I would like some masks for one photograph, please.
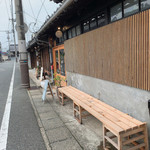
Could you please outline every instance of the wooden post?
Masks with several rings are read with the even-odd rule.
[[[145,146],[145,150],[149,150],[149,148],[148,135],[147,126],[145,124],[144,134],[144,138]]]
[[[79,107],[79,119],[81,125],[82,123],[82,109],[80,105]]]
[[[77,121],[81,124],[82,124],[82,111],[81,108],[82,110],[81,106],[80,106],[77,104],[73,102],[73,106],[74,116]],[[79,109],[76,108],[77,106],[78,108]]]
[[[75,103],[73,101],[73,113],[75,118],[76,116],[76,115],[75,112],[76,114],[75,109]]]
[[[103,146],[104,150],[106,147],[106,138],[105,140],[106,133],[106,129],[103,123]]]
[[[60,104],[64,105],[64,93],[62,93],[62,103]]]
[[[118,150],[122,150],[122,136],[120,135],[118,135]]]

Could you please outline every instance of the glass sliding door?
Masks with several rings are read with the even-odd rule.
[[[64,49],[62,49],[58,52],[60,52],[60,65],[61,75],[64,76],[65,76],[65,54]]]
[[[54,68],[54,72],[55,76],[59,76],[63,78],[64,78],[64,81],[66,77],[66,73],[65,60],[65,54],[64,45],[59,45],[61,46],[57,46],[53,48],[53,57],[54,63],[53,61]],[[65,86],[66,84],[66,82],[62,82],[62,86]]]
[[[60,66],[59,68],[60,64],[59,59],[58,50],[56,50],[55,53],[55,59],[56,67],[56,71],[59,75],[60,71]]]

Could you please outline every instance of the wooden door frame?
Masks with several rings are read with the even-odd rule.
[[[56,50],[61,51],[59,50],[64,49],[64,51],[65,53],[64,44],[61,45],[53,47],[53,62],[54,70],[54,74],[56,74],[60,76],[65,78],[66,76],[66,62],[65,65],[65,76],[61,75],[61,71],[60,74],[57,74],[56,67],[56,58],[55,51],[58,51]],[[59,71],[60,69],[60,53],[58,53],[59,67]],[[65,58],[64,56],[64,60],[65,62]]]

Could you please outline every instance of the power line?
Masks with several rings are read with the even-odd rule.
[[[49,15],[48,12],[44,4],[43,4],[45,11],[49,17]],[[41,2],[42,4],[42,0],[40,0]]]
[[[8,26],[8,30],[9,32],[10,25],[10,21],[9,19]]]
[[[41,11],[42,8],[44,4],[45,0],[42,2],[42,4],[39,11],[37,16],[36,21],[37,23],[37,20]]]
[[[2,43],[2,45],[8,42],[9,41],[6,41]]]
[[[7,11],[8,19],[10,18],[9,15],[8,11],[9,13],[6,0],[5,1],[5,3]]]
[[[39,20],[35,17],[35,12],[34,14],[33,8],[31,4],[31,1],[29,0],[27,1],[29,2],[32,13],[31,14],[27,13],[29,12],[23,11],[25,15],[26,16],[31,18],[35,20],[35,21],[32,20],[33,25],[34,23],[34,27],[37,26],[38,26],[38,22],[41,24],[42,22],[43,24],[43,22]],[[31,24],[31,22],[29,25],[29,29]],[[28,20],[26,18],[25,16],[25,20]],[[30,28],[29,31],[31,32]],[[25,2],[27,2],[26,0]],[[26,4],[27,6],[27,3]],[[39,28],[40,27],[38,27],[38,28]],[[34,30],[34,32],[35,32],[35,31]]]
[[[36,22],[36,18],[35,18],[25,11],[22,11],[31,18],[35,19]],[[42,21],[38,20],[37,21],[42,23]]]
[[[0,3],[1,4],[3,0],[1,0]]]
[[[36,18],[32,7],[31,2],[32,1],[28,0],[33,14],[34,18]]]

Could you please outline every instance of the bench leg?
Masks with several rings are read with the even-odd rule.
[[[129,148],[135,150],[137,150],[135,149],[144,150],[149,150],[148,143],[148,138],[147,127],[148,126],[144,125],[143,126],[136,128],[122,134],[122,135],[124,138],[123,145],[132,144],[133,144],[133,148]],[[128,136],[128,140],[127,138]]]
[[[61,94],[59,90],[58,91],[58,98],[60,99]]]
[[[80,124],[82,124],[82,109],[79,105],[79,116]]]
[[[118,150],[122,150],[123,147],[122,142],[122,138],[120,134],[118,137]]]
[[[77,121],[81,124],[82,124],[82,107],[77,104],[73,102],[73,106],[74,116]]]
[[[60,104],[64,105],[64,93],[62,93],[62,103]]]
[[[148,135],[147,126],[145,124],[144,135],[144,140],[145,146],[145,150],[149,150],[149,148]]]
[[[58,95],[60,104],[63,105],[64,105],[64,94],[58,91]]]
[[[103,146],[104,150],[106,149],[106,138],[105,140],[106,133],[106,129],[104,125],[103,126]]]
[[[103,149],[106,150],[107,149],[106,142],[110,143],[111,144],[118,150],[122,150],[123,146],[122,139],[122,135],[118,135],[117,133],[117,135],[115,134],[103,124]],[[117,143],[112,139],[117,138]],[[111,137],[109,134],[107,136],[107,133],[110,133],[108,132],[112,133]]]

